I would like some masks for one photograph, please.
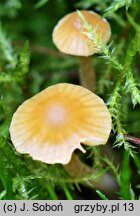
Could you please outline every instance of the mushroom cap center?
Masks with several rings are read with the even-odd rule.
[[[78,18],[77,17],[73,24],[74,28],[77,30],[82,30],[83,26],[80,19]]]
[[[52,124],[57,126],[58,125],[62,124],[66,121],[66,117],[67,115],[65,107],[61,104],[57,103],[52,105],[48,108],[46,115],[46,118],[47,122],[51,123]]]

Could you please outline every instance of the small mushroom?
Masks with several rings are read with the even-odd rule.
[[[11,122],[10,129],[11,139],[17,151],[21,153],[28,153],[35,159],[50,164],[59,163],[66,164],[70,161],[72,154],[75,149],[79,149],[85,153],[85,149],[80,144],[84,144],[92,146],[106,143],[111,129],[111,118],[108,110],[103,100],[87,89],[77,85],[61,83],[49,87],[24,102],[17,110],[14,114]]]
[[[80,78],[82,86],[86,87],[87,88],[92,91],[95,89],[95,75],[92,64],[91,58],[90,56],[98,52],[98,51],[95,45],[94,47],[93,41],[84,34],[81,33],[81,31],[87,31],[87,30],[83,28],[82,22],[77,12],[72,12],[62,18],[55,27],[53,33],[53,41],[56,46],[61,52],[72,55],[77,56],[79,56],[80,66]],[[110,37],[111,33],[111,31],[109,23],[95,12],[91,11],[81,10],[83,11],[80,11],[87,21],[93,28],[93,30],[96,29],[96,33],[98,34],[98,37],[104,44],[107,43]]]

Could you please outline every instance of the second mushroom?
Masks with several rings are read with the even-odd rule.
[[[82,86],[92,91],[96,90],[95,89],[96,83],[96,78],[92,63],[91,55],[92,55],[98,52],[95,45],[94,46],[93,41],[85,35],[80,32],[83,31],[87,31],[87,30],[83,28],[82,22],[77,12],[72,12],[62,18],[55,27],[53,33],[53,41],[56,46],[61,52],[79,57],[80,69],[80,81]],[[108,42],[109,38],[110,38],[111,32],[110,26],[108,22],[95,12],[91,11],[81,10],[83,11],[80,11],[87,21],[93,28],[93,30],[96,29],[99,38],[104,44]]]

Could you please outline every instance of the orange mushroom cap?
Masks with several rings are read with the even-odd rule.
[[[103,100],[90,91],[83,87],[71,84],[62,83],[51,86],[27,100],[20,106],[14,114],[11,122],[10,129],[11,139],[18,152],[30,154],[33,158],[49,164],[58,163],[66,164],[70,161],[72,153],[77,148],[84,152],[86,152],[81,145],[81,143],[93,146],[106,143],[111,129],[111,118],[108,110]]]
[[[57,48],[62,52],[73,55],[80,56],[88,56],[92,55],[97,52],[96,46],[94,46],[93,41],[92,41],[85,35],[81,33],[81,30],[83,30],[83,26],[79,16],[78,16],[77,12],[72,12],[62,18],[58,23],[54,29],[53,34],[53,41]],[[81,12],[84,16],[87,21],[93,28],[93,29],[97,28],[97,33],[99,37],[99,39],[101,39],[103,43],[107,43],[110,37],[111,33],[111,31],[109,23],[103,18],[96,13],[92,11],[90,11],[82,10]]]

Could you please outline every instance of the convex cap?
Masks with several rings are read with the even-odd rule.
[[[92,41],[85,35],[80,32],[83,30],[83,26],[79,16],[78,16],[77,12],[72,12],[62,18],[55,27],[53,33],[53,41],[56,46],[60,51],[65,53],[68,54],[79,56],[88,56],[92,55],[97,52],[97,50]],[[92,11],[89,11],[84,10],[80,11],[87,21],[93,28],[93,29],[97,28],[96,34],[97,33],[99,37],[99,38],[103,43],[107,43],[110,37],[111,33],[110,25],[109,24],[106,20],[96,13]]]
[[[13,116],[10,127],[11,140],[18,152],[30,154],[33,158],[49,164],[60,163],[65,164],[69,162],[72,154],[75,149],[79,149],[84,152],[85,151],[81,145],[81,143],[92,146],[106,143],[111,129],[111,118],[108,110],[103,100],[90,91],[83,87],[71,84],[61,83],[62,84],[57,84],[47,88],[24,102],[17,110]]]

